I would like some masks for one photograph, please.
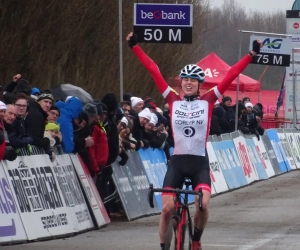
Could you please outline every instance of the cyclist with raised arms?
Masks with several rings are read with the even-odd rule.
[[[140,61],[152,76],[158,89],[169,105],[174,139],[174,153],[170,161],[166,175],[164,179],[163,188],[175,189],[177,188],[181,189],[185,178],[191,179],[193,189],[197,191],[200,186],[203,191],[203,211],[201,211],[197,205],[194,218],[194,230],[192,246],[192,250],[202,250],[200,240],[204,229],[208,219],[208,207],[211,195],[211,186],[209,162],[208,156],[206,150],[206,144],[210,129],[210,122],[215,101],[220,98],[232,82],[247,66],[251,61],[253,56],[259,53],[261,45],[261,41],[253,41],[253,50],[231,68],[220,84],[200,97],[199,91],[200,85],[205,81],[205,74],[201,68],[194,64],[187,65],[180,71],[181,84],[181,88],[184,94],[183,99],[173,90],[169,87],[161,74],[157,65],[145,53],[137,44],[137,36],[131,32],[127,37],[128,44]],[[161,250],[164,250],[165,236],[174,206],[174,198],[175,194],[162,193],[162,211],[159,226],[159,232],[161,244]],[[195,197],[197,203],[198,197]]]

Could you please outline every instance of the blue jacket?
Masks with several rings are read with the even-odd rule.
[[[72,153],[74,149],[74,145],[73,124],[73,120],[77,118],[81,112],[83,107],[81,101],[75,97],[72,97],[69,99],[64,103],[60,101],[56,103],[56,106],[59,107],[60,111],[60,117],[58,118],[58,122],[60,125],[60,131],[62,134],[62,143],[63,151],[66,153]]]

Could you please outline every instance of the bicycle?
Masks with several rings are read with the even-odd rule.
[[[203,212],[202,201],[203,195],[202,188],[200,188],[196,191],[188,190],[189,186],[193,185],[190,181],[185,180],[184,184],[185,184],[186,188],[185,190],[177,189],[172,190],[168,189],[157,188],[153,188],[153,184],[150,184],[148,196],[149,203],[151,208],[154,208],[153,195],[155,192],[174,193],[176,194],[176,198],[174,200],[175,205],[172,218],[171,219],[167,231],[165,239],[165,249],[168,250],[172,249],[177,250],[184,250],[185,242],[185,237],[186,231],[188,236],[188,250],[191,250],[192,244],[193,229],[192,222],[188,205],[188,195],[190,194],[195,195],[199,195],[199,209]],[[173,231],[174,233],[174,240],[172,241]],[[184,197],[180,196],[184,193]],[[185,230],[188,228],[188,231]]]

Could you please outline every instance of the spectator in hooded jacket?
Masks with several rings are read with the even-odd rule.
[[[14,105],[16,108],[16,118],[12,125],[7,124],[5,127],[6,127],[6,131],[7,131],[10,144],[13,148],[18,148],[29,147],[27,146],[33,143],[33,138],[29,136],[28,135],[24,119],[27,113],[28,106],[29,104],[28,97],[24,94],[20,93],[15,96]]]
[[[222,103],[220,104],[220,108],[221,107],[224,109],[225,113],[224,117],[223,117],[219,120],[222,133],[231,133],[235,131],[235,113],[231,107],[232,101],[231,97],[227,96],[226,96],[222,99]]]
[[[48,150],[50,146],[50,142],[48,138],[44,138],[44,136],[45,126],[47,122],[48,112],[53,102],[53,98],[52,94],[41,94],[37,100],[30,103],[28,113],[25,119],[25,125],[27,129],[27,133],[33,140],[33,145],[43,148],[46,152]]]
[[[56,103],[56,105],[60,110],[60,116],[57,121],[60,126],[60,131],[62,135],[62,147],[64,152],[67,153],[72,153],[74,149],[74,141],[73,124],[73,120],[77,118],[79,118],[78,117],[82,110],[82,103],[78,98],[73,96],[69,96],[64,103],[60,101]]]
[[[210,133],[208,134],[213,135],[218,135],[218,136],[222,134],[222,131],[220,125],[220,119],[222,119],[225,115],[225,111],[220,105],[219,101],[217,100],[215,103],[211,119]]]

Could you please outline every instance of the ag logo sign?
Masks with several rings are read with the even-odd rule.
[[[281,48],[282,42],[284,40],[280,39],[275,39],[273,40],[269,38],[267,38],[263,41],[263,45],[262,49],[265,49],[267,47],[269,49],[279,49]]]
[[[257,56],[253,57],[252,64],[261,64],[268,65],[281,66],[288,67],[290,64],[290,56],[292,45],[292,39],[291,37],[283,38],[275,37],[271,37],[252,35],[250,39],[250,43],[249,48],[250,52],[252,49],[252,44],[254,40],[258,40],[262,41],[262,46],[260,50],[260,52]]]

